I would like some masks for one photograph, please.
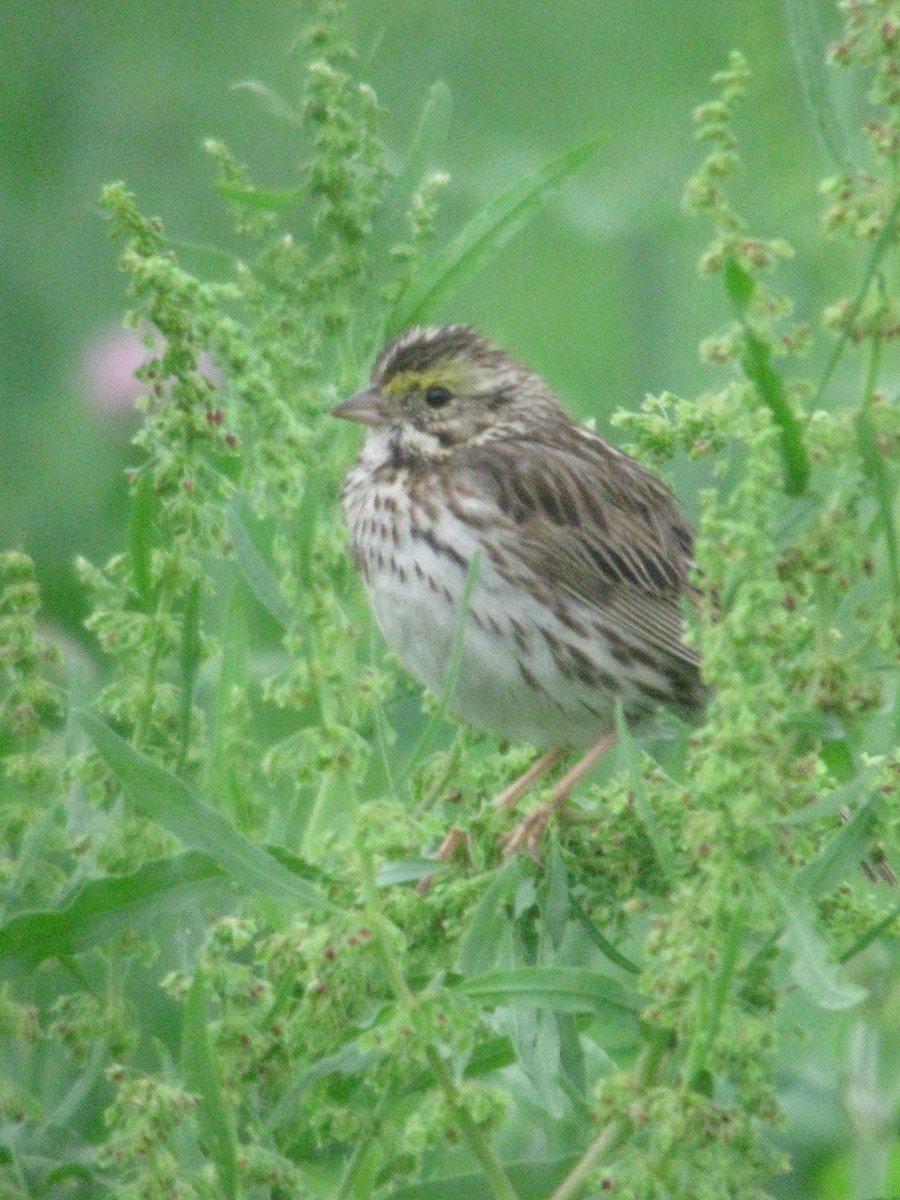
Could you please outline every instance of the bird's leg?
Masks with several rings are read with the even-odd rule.
[[[552,769],[566,753],[565,748],[558,748],[545,753],[535,760],[528,769],[517,778],[499,795],[492,802],[495,806],[508,807],[514,804],[539,780]],[[456,827],[452,827],[433,857],[446,862],[457,856],[464,847],[468,845],[469,835]]]
[[[471,844],[471,838],[469,834],[456,826],[452,826],[444,838],[440,846],[433,856],[437,859],[446,862],[458,857],[464,857],[468,854]]]
[[[608,731],[602,735],[559,781],[552,789],[552,802],[541,804],[515,827],[504,841],[504,853],[510,854],[524,848],[536,859],[539,840],[552,813],[563,809],[572,790],[616,742],[616,731]],[[544,761],[546,755],[534,764],[532,770]]]
[[[555,807],[561,807],[568,798],[573,788],[599,761],[615,744],[617,736],[614,730],[603,734],[558,782],[553,789],[553,799]]]
[[[549,751],[542,755],[533,762],[529,768],[492,801],[493,805],[497,807],[509,807],[516,803],[532,786],[553,768],[565,754],[565,748],[558,748]]]

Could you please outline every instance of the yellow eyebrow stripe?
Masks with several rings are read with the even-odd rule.
[[[399,394],[417,390],[422,391],[432,386],[444,386],[453,391],[463,391],[472,381],[472,370],[463,360],[441,363],[421,371],[402,371],[391,377],[382,387],[382,391],[388,394]]]

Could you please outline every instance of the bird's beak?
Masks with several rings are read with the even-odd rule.
[[[334,416],[368,425],[379,425],[385,422],[384,399],[378,391],[373,388],[364,388],[333,406],[330,412]]]

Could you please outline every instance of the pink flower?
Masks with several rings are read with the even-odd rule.
[[[137,370],[152,358],[161,354],[165,340],[157,330],[149,329],[151,345],[147,345],[147,329],[141,331],[124,328],[114,328],[98,334],[88,344],[83,354],[80,374],[82,390],[88,407],[100,416],[114,418],[132,414],[136,399],[148,389],[136,376]],[[219,381],[220,373],[205,353],[200,360],[200,371],[213,381]]]

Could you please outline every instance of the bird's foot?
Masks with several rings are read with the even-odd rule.
[[[568,813],[567,801],[573,789],[615,743],[616,735],[613,730],[601,736],[553,787],[551,801],[540,804],[526,817],[516,825],[503,841],[503,851],[508,855],[524,850],[537,860],[539,842],[552,815]],[[564,751],[554,750],[542,756],[521,776],[494,801],[495,805],[509,805],[517,800],[563,756]]]

